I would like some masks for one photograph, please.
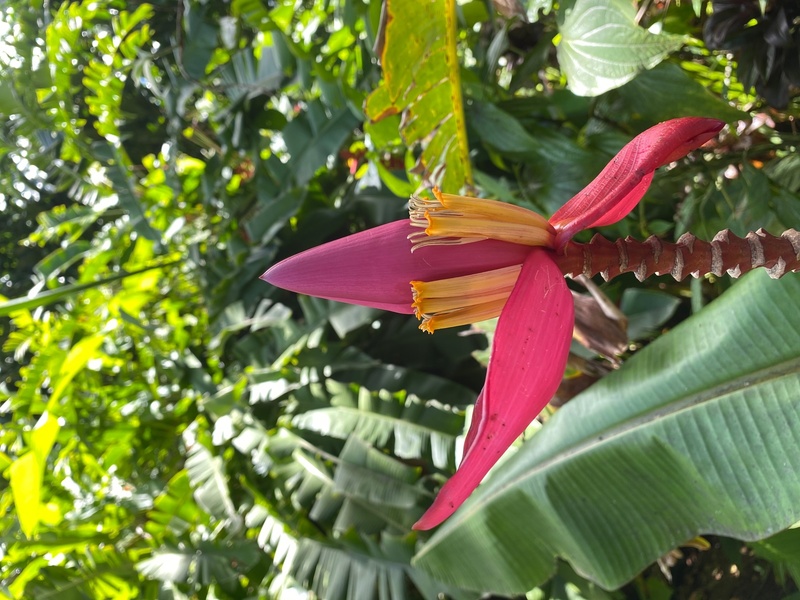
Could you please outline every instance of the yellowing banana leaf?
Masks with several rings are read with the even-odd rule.
[[[374,122],[393,115],[402,115],[400,132],[407,145],[421,144],[422,151],[415,169],[422,175],[423,183],[439,185],[442,189],[455,193],[472,181],[461,91],[460,69],[456,49],[455,0],[434,0],[430,2],[419,2],[415,0],[386,0],[387,21],[382,62],[384,78],[381,85],[367,98],[365,111],[369,119]]]

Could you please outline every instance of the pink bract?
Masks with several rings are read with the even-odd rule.
[[[522,263],[531,248],[511,243],[489,240],[454,246],[427,246],[411,252],[412,243],[406,238],[410,233],[420,231],[410,225],[408,220],[401,220],[360,232],[308,250],[284,260],[271,267],[261,278],[275,286],[298,293],[407,314],[413,313],[410,280],[428,281],[477,273]]]
[[[558,231],[555,247],[560,249],[578,232],[586,228],[608,225],[619,221],[633,209],[645,193],[656,169],[683,156],[712,138],[723,128],[724,122],[715,119],[692,117],[685,117],[664,122],[652,127],[636,137],[619,152],[590,184],[570,200],[550,218],[550,222]]]
[[[571,343],[574,311],[572,296],[559,269],[546,249],[533,249],[525,261],[519,279],[504,308],[496,329],[486,383],[477,403],[465,445],[463,458],[458,470],[441,489],[433,504],[415,525],[414,529],[428,529],[444,521],[460,506],[504,453],[549,402],[561,382]]]

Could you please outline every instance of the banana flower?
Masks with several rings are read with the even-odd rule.
[[[628,143],[587,187],[548,219],[526,209],[496,201],[434,192],[434,199],[411,197],[410,218],[373,228],[302,252],[271,267],[261,278],[275,286],[299,293],[418,316],[425,331],[468,324],[499,316],[485,383],[478,398],[459,467],[414,528],[424,530],[437,526],[457,510],[503,454],[550,401],[562,379],[572,337],[574,314],[572,297],[555,258],[578,231],[616,223],[629,213],[644,195],[657,168],[674,161],[714,137],[725,123],[705,118],[679,118],[653,126]]]

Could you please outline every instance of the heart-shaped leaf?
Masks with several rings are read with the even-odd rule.
[[[634,78],[639,71],[656,66],[671,52],[681,47],[682,39],[678,36],[663,34],[654,34],[636,25],[634,6],[625,0],[572,0],[561,4],[558,17],[561,40],[557,52],[559,64],[566,75],[570,88],[575,94],[583,96],[595,96],[620,86]]]

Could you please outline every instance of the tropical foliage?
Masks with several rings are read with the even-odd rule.
[[[773,282],[763,273],[675,281],[669,276],[571,282],[580,322],[558,397],[462,509],[432,535],[410,529],[457,466],[471,407],[483,381],[493,323],[425,335],[412,317],[291,294],[257,279],[276,261],[335,238],[404,217],[409,194],[430,187],[500,199],[550,215],[587,184],[626,142],[655,123],[679,116],[712,116],[729,124],[715,141],[658,171],[649,191],[632,216],[601,231],[607,238],[660,236],[673,241],[688,230],[708,241],[725,228],[740,236],[761,227],[774,234],[800,225],[800,163],[797,158],[800,31],[794,2],[571,0],[565,1],[411,0],[50,1],[7,0],[0,9],[0,200],[6,224],[0,233],[0,332],[0,598],[258,598],[308,594],[323,598],[477,598],[484,594],[546,598],[645,598],[790,596],[800,575],[800,463],[800,325],[797,274]]]

